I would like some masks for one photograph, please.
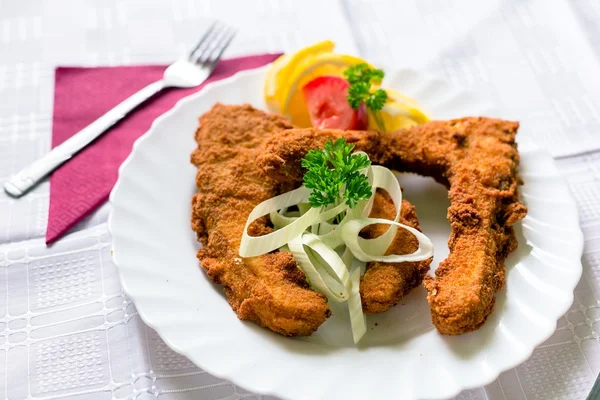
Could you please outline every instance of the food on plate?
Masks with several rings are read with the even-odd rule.
[[[330,41],[322,41],[293,53],[283,55],[272,63],[266,74],[264,90],[264,99],[270,111],[284,115],[297,127],[306,127],[317,126],[311,118],[311,107],[305,97],[304,88],[316,79],[323,77],[336,77],[348,80],[353,80],[352,84],[356,89],[364,89],[368,82],[367,91],[377,93],[380,98],[385,96],[385,101],[379,113],[368,113],[368,128],[388,131],[393,131],[426,122],[429,118],[421,106],[414,100],[396,91],[380,86],[383,72],[376,69],[366,61],[357,57],[333,52],[335,45]],[[353,73],[361,70],[366,71],[380,71],[373,75]],[[362,113],[367,110],[364,103],[359,107],[353,107]],[[367,94],[364,90],[357,92]],[[382,123],[386,126],[382,130]]]
[[[271,179],[255,162],[265,150],[267,141],[285,130],[294,127],[282,117],[260,111],[248,105],[232,106],[217,104],[200,118],[200,125],[195,135],[197,149],[192,153],[191,161],[198,169],[196,184],[198,191],[192,198],[192,227],[203,245],[198,252],[200,263],[214,282],[223,286],[229,302],[240,318],[251,321],[287,336],[310,335],[331,315],[325,296],[311,289],[304,274],[297,266],[296,260],[289,251],[275,251],[255,257],[243,258],[239,256],[239,250],[247,218],[255,206],[263,201],[298,187],[295,182],[282,182]],[[249,226],[248,234],[260,236],[273,232],[273,227],[268,218],[260,218]],[[374,213],[381,204],[381,215],[396,214],[396,208],[390,198],[378,199],[383,194],[375,194],[374,199]],[[404,201],[400,221],[412,227],[419,227],[411,204]],[[405,263],[410,268],[418,268],[414,263]],[[408,251],[415,251],[414,247],[404,247]],[[380,292],[387,289],[374,288]],[[401,284],[408,285],[404,279]]]
[[[304,173],[300,187],[264,201],[257,205],[249,215],[240,245],[239,254],[243,257],[259,256],[286,247],[292,253],[311,285],[330,300],[347,304],[354,342],[358,343],[366,332],[366,324],[359,287],[362,267],[356,262],[398,263],[427,261],[433,254],[433,247],[430,240],[420,231],[399,221],[402,211],[402,193],[396,176],[387,168],[380,166],[373,166],[365,153],[353,151],[355,145],[348,143],[341,134],[335,141],[327,140],[322,147],[305,151],[301,163]],[[390,211],[394,218],[371,217],[377,190],[385,190],[389,196],[385,201],[393,203]],[[257,236],[253,236],[247,232],[251,225],[268,215],[276,231]],[[416,244],[411,252],[399,254],[394,251],[410,248],[412,242],[397,243],[397,227],[405,231],[402,240],[411,234]],[[361,234],[363,229],[374,225],[383,226],[382,234],[375,237]],[[380,203],[378,213],[383,214]]]
[[[266,113],[247,106],[227,106],[218,104],[200,118],[200,125],[195,135],[198,146],[191,156],[191,161],[198,169],[196,184],[198,191],[192,198],[192,226],[203,246],[197,252],[202,266],[213,281],[222,285],[232,307],[241,319],[249,320],[286,336],[307,335],[315,331],[331,314],[325,296],[310,289],[303,273],[297,267],[291,253],[277,252],[243,260],[238,254],[239,246],[247,216],[255,205],[279,193],[280,184],[265,179],[255,160],[262,151],[267,140],[278,132],[293,127],[282,117]],[[253,233],[258,235],[270,231],[266,219],[253,225]]]
[[[271,111],[283,114],[295,125],[299,127],[311,127],[311,122],[302,92],[302,88],[313,79],[320,76],[343,76],[343,72],[352,65],[366,62],[358,57],[332,52],[335,46],[332,41],[323,41],[304,48],[294,53],[283,55],[272,63],[266,74],[264,90],[265,101]]]
[[[449,187],[450,206],[448,212],[452,230],[449,240],[450,256],[438,265],[435,279],[429,277],[425,281],[433,322],[440,333],[452,335],[461,334],[478,329],[492,311],[495,301],[495,294],[505,283],[504,259],[518,246],[512,226],[526,216],[527,209],[519,199],[518,185],[522,183],[518,175],[519,155],[515,138],[519,126],[518,122],[487,118],[464,118],[447,122],[434,122],[411,129],[394,136],[389,144],[398,170],[411,171],[430,176]]]
[[[192,225],[203,245],[197,255],[212,281],[223,285],[230,304],[239,316],[287,336],[308,335],[317,329],[331,313],[327,302],[341,302],[347,305],[355,344],[366,334],[365,313],[386,312],[422,281],[427,291],[433,324],[441,334],[456,335],[479,329],[494,308],[495,294],[504,284],[504,259],[518,246],[511,227],[528,212],[519,199],[518,153],[515,138],[519,123],[483,117],[431,122],[417,101],[383,86],[384,71],[358,58],[334,53],[333,42],[324,41],[278,58],[266,72],[264,99],[270,109],[281,115],[268,114],[250,107],[218,105],[201,117],[192,162],[199,168],[196,180],[198,192],[192,200]],[[413,205],[403,200],[397,177],[389,169],[429,176],[448,187],[451,204],[447,214],[451,225],[448,258],[440,263],[434,277],[427,276],[433,253],[432,243],[420,230]]]
[[[394,133],[383,133],[371,131],[358,131],[346,132],[333,130],[299,129],[283,131],[273,136],[267,145],[267,151],[260,155],[258,163],[268,176],[280,182],[301,182],[304,174],[300,161],[309,150],[322,147],[327,140],[335,140],[342,136],[358,150],[364,151],[374,163],[386,166],[394,170],[412,172],[432,177],[449,188],[450,206],[448,213],[452,231],[449,240],[450,256],[438,266],[435,278],[425,277],[433,323],[440,333],[451,335],[461,334],[478,329],[492,311],[496,293],[504,284],[504,259],[518,246],[511,226],[526,215],[527,209],[519,200],[518,186],[520,181],[517,171],[519,159],[515,138],[519,123],[483,117],[446,121],[434,121]]]

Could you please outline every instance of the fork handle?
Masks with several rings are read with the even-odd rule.
[[[162,79],[147,86],[125,100],[113,108],[86,127],[59,145],[54,148],[44,156],[23,169],[15,175],[7,182],[4,185],[6,192],[15,197],[19,197],[25,193],[30,189],[38,182],[77,153],[123,118],[138,106],[163,89],[167,86]]]

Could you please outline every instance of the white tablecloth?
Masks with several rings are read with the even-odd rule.
[[[191,46],[210,20],[220,19],[238,27],[240,32],[227,54],[234,55],[270,51],[290,51],[321,39],[334,39],[340,51],[358,54],[380,65],[414,67],[439,76],[461,87],[479,91],[496,103],[498,115],[522,121],[522,135],[529,135],[553,154],[578,203],[585,238],[584,273],[570,311],[559,321],[556,333],[536,350],[527,362],[503,374],[490,385],[461,393],[457,399],[583,399],[600,369],[600,151],[600,38],[600,2],[596,0],[441,1],[433,0],[301,0],[206,0],[202,1],[34,0],[14,1],[0,0],[0,182],[49,150],[50,142],[54,67],[58,65],[102,65],[168,63]],[[48,183],[44,183],[23,199],[13,200],[0,192],[0,396],[11,399],[40,398],[104,399],[139,398],[183,399],[187,398],[216,399],[265,398],[205,373],[167,347],[153,330],[143,324],[130,300],[122,293],[110,255],[110,240],[105,223],[109,210],[106,205],[53,247],[47,249],[43,243],[48,211]]]

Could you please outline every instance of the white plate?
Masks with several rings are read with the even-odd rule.
[[[495,311],[479,331],[458,337],[442,337],[433,329],[424,290],[417,288],[390,312],[369,317],[369,330],[358,348],[352,345],[344,318],[338,316],[329,320],[312,336],[306,339],[285,338],[253,324],[238,320],[219,288],[209,281],[195,257],[197,245],[190,228],[190,200],[194,191],[195,169],[189,162],[198,117],[216,102],[238,104],[246,102],[263,109],[262,90],[264,72],[263,68],[242,73],[206,87],[203,91],[186,98],[154,122],[149,132],[137,141],[131,154],[120,169],[118,181],[111,195],[113,210],[109,224],[113,239],[114,256],[124,289],[134,302],[143,320],[157,331],[167,344],[205,370],[254,391],[294,399],[359,399],[372,398],[433,399],[451,397],[466,388],[478,387],[493,381],[500,373],[523,362],[535,348],[553,333],[557,320],[571,305],[575,286],[583,272],[580,260],[583,246],[576,205],[550,156],[524,140],[525,132],[520,132],[521,174],[525,182],[521,193],[530,213],[516,228],[520,247],[507,259],[507,286],[498,295]],[[453,90],[446,83],[429,79],[414,71],[399,71],[386,78],[386,85],[416,98],[437,119],[487,114],[488,110],[477,97]],[[423,230],[433,241],[436,248],[434,267],[447,256],[447,240],[450,229],[445,217],[448,204],[446,189],[427,178],[404,175],[400,179],[405,188],[405,197],[416,205]]]

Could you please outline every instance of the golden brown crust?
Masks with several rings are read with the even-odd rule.
[[[402,297],[421,284],[429,269],[432,258],[419,262],[390,263],[372,262],[367,263],[365,274],[361,278],[360,291],[363,309],[366,313],[379,313],[387,311],[398,303]],[[386,254],[410,254],[418,249],[418,242],[415,237],[406,230],[399,229]],[[395,208],[392,200],[386,192],[378,190],[369,217],[393,219],[395,215]],[[400,222],[404,224],[420,230],[414,206],[407,201],[403,199],[401,213]],[[361,236],[368,238],[378,237],[387,231],[390,226],[376,224],[367,227],[361,231]]]
[[[238,106],[227,106],[218,104],[200,118],[200,125],[195,136],[198,146],[191,156],[191,161],[198,169],[196,184],[198,191],[192,199],[192,227],[203,245],[197,253],[201,264],[213,282],[223,285],[229,302],[241,320],[249,320],[286,336],[309,335],[317,329],[331,313],[324,296],[310,289],[304,275],[298,268],[292,254],[284,252],[275,252],[258,257],[242,259],[237,255],[244,226],[248,215],[257,204],[279,193],[280,189],[274,181],[265,180],[260,169],[256,164],[256,159],[263,150],[265,142],[278,132],[292,127],[282,117],[271,115],[255,109],[248,105]],[[262,225],[254,224],[254,234],[261,234],[269,229],[264,219]]]
[[[289,182],[294,185],[301,185],[303,172],[300,161],[310,149],[322,148],[328,140],[344,136],[346,140],[376,159],[383,156],[382,138],[379,133],[362,131],[358,132],[329,130],[323,131],[312,129],[295,129],[283,131],[267,143],[268,151],[259,156],[258,163],[269,178],[281,182]],[[398,303],[400,299],[421,283],[430,266],[431,259],[420,262],[400,263],[368,263],[366,271],[361,280],[360,292],[364,311],[368,313],[380,313],[388,310]],[[418,247],[416,240],[410,233],[400,228],[387,253],[404,254],[414,252]],[[384,192],[378,192],[371,215],[373,217],[384,216],[392,219],[395,213],[392,199]],[[405,200],[402,207],[401,222],[419,229],[417,217],[413,206]],[[363,233],[377,237],[385,231],[388,227],[375,225],[375,228],[364,228]]]
[[[392,134],[369,132],[318,131],[311,129],[286,130],[267,144],[268,152],[262,154],[258,162],[264,171],[279,181],[292,181],[302,179],[300,160],[308,150],[323,146],[328,139],[343,136],[360,150],[367,152],[373,162],[396,170],[413,172],[432,177],[449,187],[450,206],[448,216],[452,230],[449,240],[450,256],[438,266],[435,279],[426,276],[425,281],[433,322],[440,333],[453,335],[469,332],[479,328],[493,309],[496,293],[504,283],[504,259],[517,246],[511,225],[525,216],[527,210],[519,200],[518,187],[520,181],[517,171],[519,159],[515,137],[518,127],[516,122],[481,117],[444,121],[436,121]]]
[[[518,187],[519,181],[518,172],[519,156],[515,139],[519,123],[487,118],[466,118],[448,122],[434,122],[391,136],[389,145],[393,152],[380,161],[390,163],[398,169],[423,173],[449,185],[450,206],[447,213],[452,229],[448,244],[450,249],[449,257],[438,265],[435,278],[426,277],[425,282],[434,324],[441,333],[453,335],[473,331],[481,326],[492,311],[495,301],[495,293],[505,284],[504,260],[517,245],[511,225],[525,216],[526,208],[519,200]]]

